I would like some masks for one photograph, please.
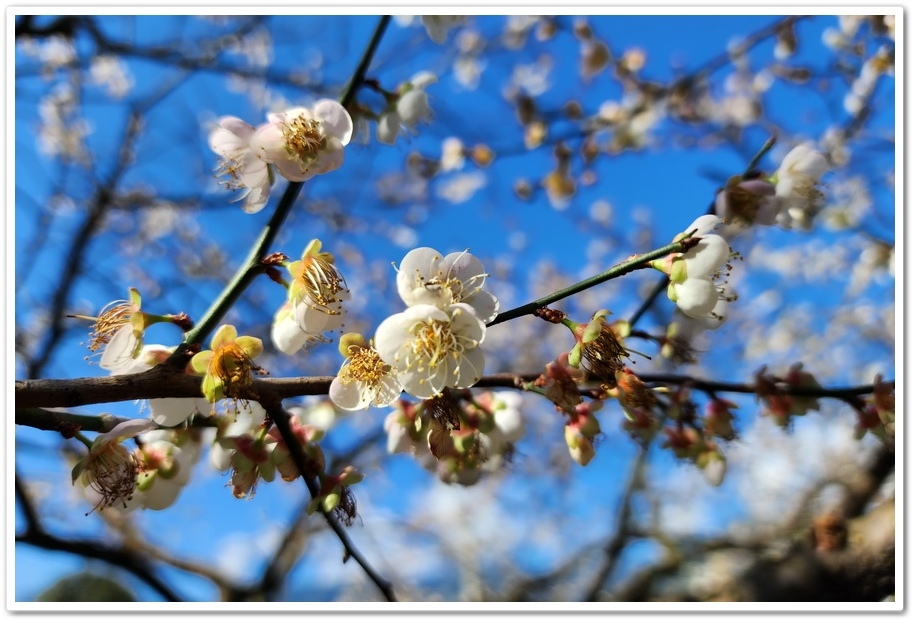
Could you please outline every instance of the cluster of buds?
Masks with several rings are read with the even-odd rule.
[[[576,463],[585,466],[595,457],[594,442],[601,432],[599,423],[593,414],[601,408],[603,403],[597,400],[585,403],[578,386],[585,376],[580,369],[570,364],[570,353],[563,353],[546,365],[545,372],[526,388],[541,394],[554,403],[556,410],[566,418],[564,429],[564,438],[571,457]]]
[[[515,445],[523,436],[524,424],[520,409],[521,397],[515,392],[485,392],[473,398],[469,393],[447,392],[416,405],[400,400],[386,419],[385,428],[388,434],[388,449],[390,453],[409,453],[414,455],[426,469],[435,473],[443,482],[470,485],[476,483],[484,474],[498,471],[513,454]]]
[[[677,425],[664,428],[665,440],[661,447],[670,448],[676,457],[694,463],[702,472],[707,481],[717,487],[723,481],[726,469],[726,461],[723,454],[715,442],[708,438],[701,430],[688,426]]]
[[[809,411],[815,411],[819,409],[819,404],[815,395],[793,395],[791,390],[820,389],[820,385],[812,374],[804,371],[801,362],[792,365],[787,373],[782,376],[767,374],[765,365],[755,373],[754,387],[758,402],[762,402],[764,406],[764,413],[772,418],[780,427],[787,427],[790,423],[792,417],[805,415]]]
[[[865,404],[857,410],[856,437],[860,439],[868,432],[881,439],[893,439],[895,431],[895,406],[894,383],[884,382],[881,375],[876,375],[874,382],[875,392],[865,400]]]

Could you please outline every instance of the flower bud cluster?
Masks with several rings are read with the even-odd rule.
[[[443,482],[467,485],[475,484],[484,474],[498,471],[511,459],[515,445],[523,437],[524,421],[521,411],[521,398],[516,392],[484,392],[471,399],[470,394],[448,393],[415,404],[405,401],[397,401],[385,421],[389,453],[409,453],[416,457],[427,470],[436,474]]]

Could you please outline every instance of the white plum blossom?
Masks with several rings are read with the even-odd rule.
[[[723,237],[709,233],[721,220],[713,215],[705,215],[698,218],[683,233],[678,235],[675,240],[683,238],[690,232],[694,232],[691,237],[699,238],[699,242],[687,251],[671,259],[666,271],[670,277],[668,296],[684,314],[691,318],[697,319],[710,317],[721,300],[734,300],[734,296],[722,298],[723,286],[717,282],[724,272],[722,267],[727,267],[727,262],[732,256],[731,248]]]
[[[274,180],[272,172],[267,162],[259,157],[251,148],[251,141],[256,131],[254,127],[237,117],[225,116],[219,119],[217,126],[209,135],[209,146],[221,159],[217,171],[222,176],[226,176],[225,184],[228,188],[243,191],[234,201],[244,200],[243,209],[246,213],[256,213],[264,208],[269,198],[270,189]]]
[[[140,468],[137,478],[137,490],[132,502],[134,506],[154,510],[162,510],[172,505],[177,499],[183,488],[189,483],[193,468],[200,456],[200,443],[187,435],[176,435],[175,431],[161,430],[153,430],[140,435],[141,447],[135,452]]]
[[[98,435],[93,441],[87,455],[78,461],[71,472],[73,485],[80,481],[86,495],[93,503],[95,508],[118,507],[128,511],[136,488],[139,464],[135,456],[122,445],[123,441],[155,428],[155,424],[146,419],[135,419],[120,422],[108,432]]]
[[[481,321],[488,324],[496,315],[499,307],[496,296],[482,289],[487,275],[480,260],[467,251],[451,253],[443,257],[437,250],[427,247],[422,247],[410,251],[403,259],[398,269],[397,280],[398,293],[407,306],[423,304],[436,306],[442,310],[453,304],[464,303],[470,306]]]
[[[288,355],[293,355],[319,339],[315,335],[303,330],[293,311],[293,304],[288,300],[276,312],[271,328],[271,341],[278,350]]]
[[[339,330],[343,326],[345,311],[342,305],[350,296],[342,276],[336,267],[334,255],[321,251],[321,241],[314,239],[305,247],[301,259],[286,265],[292,280],[288,290],[288,299],[275,315],[271,330],[271,337],[275,347],[290,356],[314,342],[325,340],[324,332]]]
[[[420,304],[409,307],[403,312],[387,317],[377,328],[374,343],[383,361],[397,368],[399,379],[407,392],[419,398],[430,398],[439,395],[444,387],[469,388],[480,380],[484,365],[484,354],[478,347],[484,339],[486,327],[469,304],[460,303],[441,309],[432,305]]]
[[[298,107],[268,115],[268,122],[257,129],[251,139],[251,148],[264,162],[273,164],[281,175],[291,181],[300,182],[305,181],[318,174],[322,174],[338,169],[343,163],[343,149],[350,141],[353,131],[353,122],[345,108],[335,100],[321,99],[312,108]]]
[[[377,131],[377,137],[380,142],[393,145],[403,130],[414,134],[416,124],[429,122],[433,115],[425,88],[439,79],[430,71],[421,71],[412,77],[410,81],[401,84],[398,88],[398,93],[396,98],[379,117]]]
[[[329,389],[329,398],[338,407],[345,410],[358,410],[367,408],[371,405],[381,407],[390,405],[399,397],[403,388],[398,378],[396,368],[384,362],[376,350],[366,343],[365,339],[360,334],[347,334],[341,337],[340,350],[346,357],[338,374],[333,380]]]
[[[814,149],[810,143],[803,143],[792,149],[783,159],[775,175],[776,196],[781,206],[775,221],[785,228],[797,227],[808,230],[811,226],[811,220],[824,203],[824,196],[820,188],[821,177],[828,171],[828,162],[825,156]]]

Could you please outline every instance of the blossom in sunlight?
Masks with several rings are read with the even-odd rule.
[[[423,304],[433,305],[441,309],[457,303],[464,303],[473,308],[475,314],[485,323],[490,322],[496,315],[499,307],[496,297],[483,289],[487,275],[480,260],[466,251],[452,253],[443,257],[437,250],[427,247],[422,247],[410,251],[403,259],[398,269],[397,280],[397,287],[399,295],[408,306]]]
[[[138,461],[137,491],[133,501],[143,508],[154,510],[163,510],[174,503],[185,486],[189,483],[192,470],[200,455],[200,444],[198,439],[181,439],[182,434],[167,430],[153,430],[140,435],[141,446],[134,454]]]
[[[123,441],[157,427],[147,419],[135,419],[119,423],[111,431],[98,435],[92,442],[88,455],[79,460],[71,472],[72,481],[75,485],[78,480],[91,496],[99,498],[94,508],[101,509],[118,505],[126,510],[134,494],[139,465],[135,457],[122,445]]]
[[[775,221],[785,228],[797,227],[810,230],[813,218],[824,204],[825,198],[820,188],[821,178],[828,170],[828,163],[824,155],[814,149],[810,143],[803,143],[792,149],[784,158],[774,176],[776,185],[776,196],[779,200],[780,208]]]
[[[255,154],[265,162],[273,164],[281,175],[291,181],[300,182],[305,181],[318,174],[323,174],[337,169],[342,165],[344,157],[343,149],[350,141],[354,127],[351,117],[344,107],[334,100],[321,99],[311,108],[298,107],[268,115],[268,122],[257,129],[251,139],[251,147]]]
[[[499,392],[487,392],[477,397],[477,403],[491,410],[494,427],[485,433],[498,447],[516,443],[523,437],[525,427],[524,418],[521,411],[522,397],[517,391],[501,391]]]
[[[380,407],[392,404],[401,395],[402,387],[395,368],[383,361],[377,351],[368,344],[362,335],[351,333],[341,336],[340,351],[346,358],[337,375],[330,385],[329,396],[334,404],[343,410],[357,410],[366,408],[371,405]]]
[[[376,135],[380,142],[393,145],[403,130],[413,134],[416,125],[420,123],[428,123],[433,115],[425,88],[438,80],[436,75],[428,71],[421,71],[412,77],[410,81],[403,83],[398,87],[397,94],[391,98],[388,105],[379,118]]]
[[[421,21],[427,33],[431,40],[438,44],[444,43],[447,37],[448,31],[458,26],[466,21],[467,16],[431,15],[421,16]]]
[[[340,329],[343,325],[345,312],[341,303],[350,297],[343,278],[335,265],[335,257],[330,253],[321,251],[321,241],[314,239],[305,247],[301,259],[286,265],[292,279],[288,291],[289,312],[280,310],[275,319],[275,330],[276,336],[275,343],[283,343],[282,351],[291,354],[307,343],[323,339],[323,333]],[[281,322],[285,323],[285,327],[276,327]],[[291,311],[292,319],[288,316]]]
[[[232,451],[230,455],[230,484],[233,496],[238,499],[250,498],[254,496],[257,484],[261,480],[272,482],[277,472],[271,455],[275,442],[268,441],[264,435],[253,436],[248,434],[243,434],[237,437],[224,439],[220,443]]]
[[[272,453],[276,445],[276,440],[268,436],[265,425],[266,411],[260,404],[252,401],[239,401],[229,407],[226,413],[218,418],[216,438],[211,447],[209,458],[210,466],[219,471],[230,471],[229,485],[232,489],[233,496],[240,499],[253,497],[258,482],[262,479],[269,482],[274,480],[277,472]]]
[[[288,355],[293,355],[321,338],[316,335],[303,330],[293,311],[293,304],[287,300],[277,311],[271,326],[271,341],[278,350]]]
[[[252,381],[252,372],[264,372],[252,361],[263,352],[262,341],[258,338],[247,336],[239,336],[234,326],[226,324],[221,326],[215,333],[211,341],[211,349],[198,352],[191,360],[190,365],[197,374],[203,375],[202,392],[210,403],[215,403],[223,398],[256,398],[251,389]]]
[[[221,158],[217,170],[220,176],[225,178],[224,184],[230,189],[242,191],[234,201],[246,200],[242,209],[248,213],[255,213],[264,208],[269,198],[270,189],[274,180],[273,173],[268,164],[251,148],[251,141],[256,131],[254,127],[237,117],[225,116],[219,119],[217,127],[212,130],[209,137],[210,148]]]
[[[377,327],[374,343],[383,361],[397,368],[399,379],[408,393],[420,398],[430,398],[439,394],[444,387],[461,388],[471,387],[481,378],[484,366],[484,353],[478,348],[484,339],[486,327],[469,304],[459,303],[441,309],[433,305],[417,304],[387,318]]]
[[[684,232],[675,237],[675,241],[682,239],[692,232],[692,236],[700,241],[684,253],[675,253],[651,265],[668,274],[670,278],[667,295],[687,317],[699,319],[710,317],[721,300],[734,300],[734,296],[723,298],[725,284],[724,279],[731,267],[726,263],[732,258],[732,251],[725,239],[718,235],[709,232],[722,220],[712,215],[704,215],[695,220]]]
[[[89,350],[95,352],[102,348],[103,350],[99,364],[101,368],[113,371],[129,366],[141,350],[143,332],[148,324],[148,317],[141,310],[141,295],[137,289],[129,287],[129,300],[117,300],[106,305],[97,318],[78,315],[69,316],[94,322],[90,336]]]

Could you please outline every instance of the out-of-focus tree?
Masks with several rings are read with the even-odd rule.
[[[15,402],[16,600],[260,601],[391,600],[542,601],[893,601],[895,594],[895,241],[896,153],[895,16],[169,16],[17,15],[15,22]]]

